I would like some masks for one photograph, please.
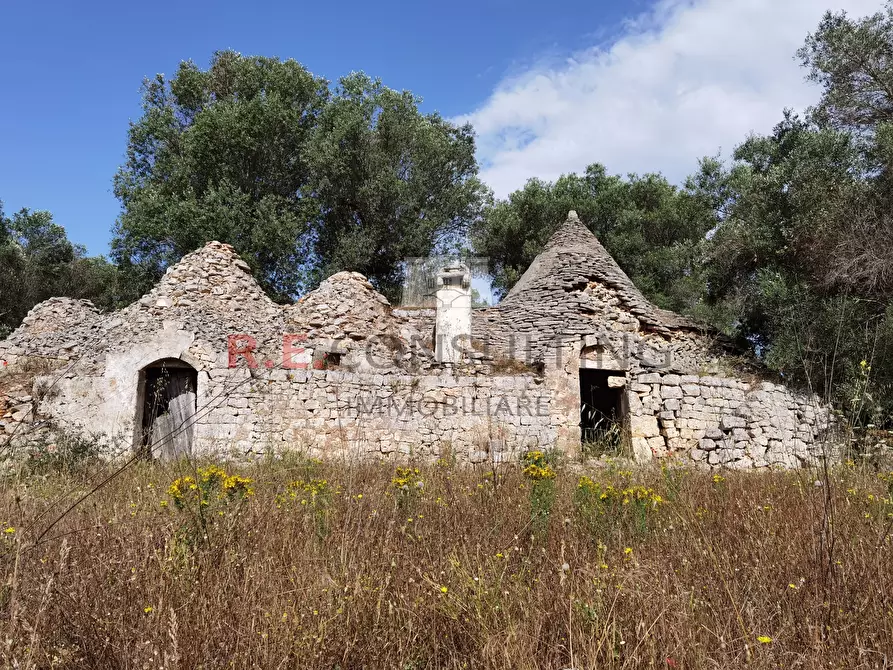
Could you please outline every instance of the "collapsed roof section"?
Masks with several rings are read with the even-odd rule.
[[[355,272],[340,272],[323,281],[320,286],[293,305],[277,305],[267,296],[252,275],[249,266],[230,245],[214,241],[188,254],[170,268],[156,285],[137,301],[116,312],[101,315],[89,301],[64,298],[52,298],[35,306],[18,329],[0,344],[0,356],[35,355],[48,358],[81,359],[100,364],[106,353],[125,350],[153,338],[158,331],[173,329],[194,333],[196,341],[207,351],[225,355],[229,336],[239,334],[250,335],[273,356],[281,348],[284,335],[305,334],[310,340],[355,343],[375,336],[388,338],[391,349],[419,350],[413,340],[421,341],[420,335],[405,320],[393,314],[388,300],[376,290],[363,275]]]

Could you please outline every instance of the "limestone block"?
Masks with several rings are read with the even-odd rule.
[[[643,437],[633,437],[631,441],[632,445],[633,457],[636,462],[647,462],[652,460],[652,453],[647,439]]]
[[[642,403],[638,393],[628,392],[626,395],[629,407],[629,410],[631,414],[635,415],[642,412]]]
[[[744,453],[743,449],[729,448],[717,450],[719,460],[719,464],[726,465],[743,457]]]
[[[700,396],[700,386],[693,384],[688,384],[681,387],[684,395],[689,396]]]
[[[712,451],[717,449],[717,443],[711,439],[703,438],[699,442],[699,448],[706,452]]]
[[[648,445],[652,452],[653,455],[655,453],[662,454],[666,451],[666,445],[663,436],[656,436],[654,437],[648,438]]]
[[[633,438],[641,437],[645,438],[658,436],[660,434],[656,417],[652,415],[644,416],[630,416],[630,433]]]
[[[744,428],[746,424],[745,420],[741,417],[727,414],[721,417],[720,422],[720,427],[724,430],[730,430],[736,428]]]
[[[681,388],[677,386],[660,386],[660,395],[665,399],[678,399],[683,397],[683,392]]]
[[[754,461],[746,455],[738,459],[737,459],[726,464],[731,469],[741,470],[746,469],[752,469],[754,466]]]
[[[661,379],[661,384],[669,386],[678,386],[681,380],[679,375],[673,374],[666,374]]]

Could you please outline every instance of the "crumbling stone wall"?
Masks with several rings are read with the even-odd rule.
[[[675,455],[703,465],[740,467],[793,466],[814,461],[831,450],[832,412],[813,395],[797,392],[764,378],[758,362],[748,360],[722,337],[679,316],[649,304],[586,227],[573,213],[501,304],[479,313],[473,333],[492,357],[515,357],[529,362],[542,361],[555,396],[556,412],[566,417],[558,442],[567,451],[579,443],[579,373],[580,367],[614,371],[626,380],[627,428],[634,456],[641,461]]]
[[[630,428],[633,450],[642,459],[678,454],[704,465],[749,468],[776,466],[790,467],[816,463],[823,456],[834,456],[829,430],[832,426],[832,414],[816,397],[795,393],[781,385],[765,381],[709,376],[645,373],[635,376],[628,386],[627,397],[630,409]]]
[[[580,450],[580,367],[610,370],[615,382],[625,387],[626,427],[634,454],[639,460],[676,455],[707,466],[759,467],[813,462],[826,449],[832,414],[815,399],[758,376],[758,366],[742,367],[721,337],[647,302],[577,217],[572,215],[508,296],[496,307],[473,311],[473,347],[458,365],[437,364],[431,351],[434,314],[429,310],[394,310],[361,274],[336,273],[296,304],[283,306],[269,301],[231,246],[214,242],[181,259],[146,296],[119,312],[101,315],[88,302],[54,298],[35,307],[18,330],[0,344],[1,375],[20,374],[36,360],[46,367],[33,383],[34,394],[18,388],[7,396],[0,421],[2,435],[35,418],[102,437],[111,453],[136,448],[140,370],[164,358],[179,359],[197,370],[194,452],[254,454],[280,448],[305,448],[317,453],[414,455],[434,459],[447,450],[468,461],[511,458],[526,447],[559,448],[573,455]]]
[[[312,449],[387,454],[412,452],[422,457],[434,457],[447,446],[464,459],[498,458],[522,447],[555,442],[550,395],[537,375],[492,376],[483,357],[470,358],[461,365],[439,366],[408,318],[398,314],[361,274],[346,272],[335,274],[295,305],[277,306],[257,287],[246,265],[227,244],[210,243],[173,266],[147,296],[117,313],[102,315],[85,301],[53,299],[35,307],[20,328],[0,344],[0,356],[10,373],[36,358],[54,370],[36,376],[35,387],[52,388],[36,402],[39,416],[63,428],[96,435],[112,454],[136,447],[140,370],[160,359],[173,358],[186,362],[197,371],[197,408],[194,445],[195,453],[244,452],[302,446]],[[9,399],[9,419],[22,419],[17,396]]]

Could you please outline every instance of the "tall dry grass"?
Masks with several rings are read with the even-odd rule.
[[[893,563],[889,484],[873,473],[843,466],[824,480],[810,471],[711,474],[669,467],[632,473],[610,468],[589,473],[596,484],[615,486],[617,506],[601,515],[599,501],[582,506],[575,473],[559,469],[549,523],[531,517],[531,481],[515,466],[496,473],[437,465],[397,474],[392,466],[319,463],[293,458],[240,468],[239,474],[252,480],[253,495],[218,496],[215,488],[198,514],[186,479],[181,510],[166,491],[174,478],[197,475],[194,466],[145,464],[127,471],[53,527],[35,547],[32,543],[48,521],[27,525],[62,490],[83,485],[74,476],[34,475],[2,492],[0,511],[5,546],[0,655],[6,667],[139,668],[723,668],[884,668],[893,663]],[[622,503],[623,490],[639,485],[653,489],[644,504]]]

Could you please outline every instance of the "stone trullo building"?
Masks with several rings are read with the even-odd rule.
[[[113,314],[100,314],[89,302],[55,298],[37,305],[13,334],[0,344],[0,386],[19,380],[0,407],[0,433],[8,441],[30,433],[35,425],[96,436],[110,452],[146,451],[157,455],[250,454],[287,449],[342,456],[400,454],[434,459],[448,452],[470,462],[509,460],[531,447],[560,449],[577,455],[586,441],[621,443],[640,462],[672,455],[698,463],[741,467],[792,466],[818,458],[826,447],[831,413],[814,398],[736,370],[733,359],[714,335],[686,319],[650,304],[573,212],[500,305],[471,312],[462,267],[447,268],[438,279],[438,290],[451,294],[451,313],[428,309],[394,309],[361,274],[342,272],[332,276],[294,305],[277,305],[267,298],[231,246],[213,242],[186,256],[141,300]],[[452,336],[438,345],[438,324]]]

